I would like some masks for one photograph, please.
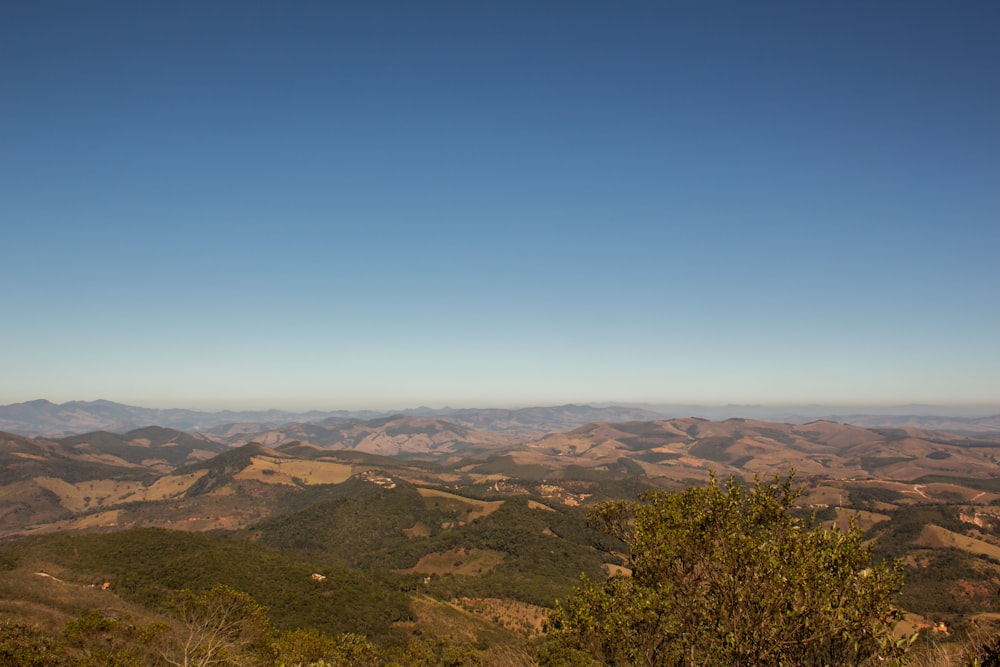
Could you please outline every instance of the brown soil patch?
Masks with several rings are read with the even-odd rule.
[[[632,572],[631,568],[609,563],[604,563],[602,566],[609,577],[620,575],[623,576],[631,576]]]
[[[413,539],[423,537],[429,537],[431,533],[430,527],[421,522],[417,522],[413,527],[406,529],[402,531],[408,538]]]

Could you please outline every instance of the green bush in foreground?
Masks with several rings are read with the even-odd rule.
[[[845,532],[824,528],[813,518],[799,518],[790,511],[799,491],[790,478],[747,488],[733,480],[676,493],[650,492],[639,500],[602,503],[590,513],[591,522],[630,545],[632,577],[615,576],[600,584],[584,578],[582,586],[554,611],[550,624],[553,637],[568,647],[584,650],[608,665],[860,665],[898,662],[909,648],[910,640],[895,640],[892,631],[901,614],[891,601],[902,585],[901,569],[882,563],[875,565],[856,527]]]

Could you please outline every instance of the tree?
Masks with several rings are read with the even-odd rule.
[[[216,585],[202,596],[185,589],[176,594],[174,601],[175,612],[182,625],[176,636],[162,647],[161,657],[166,663],[180,667],[244,667],[252,665],[268,665],[273,663],[272,630],[266,609],[244,593],[223,585]]]
[[[550,632],[567,646],[583,650],[608,665],[861,665],[902,658],[911,641],[897,641],[891,633],[901,614],[891,601],[903,584],[900,564],[874,563],[857,527],[843,531],[825,528],[813,517],[802,518],[793,513],[793,503],[801,492],[790,477],[747,487],[731,478],[724,486],[715,482],[678,493],[650,492],[635,501],[614,501],[596,506],[588,515],[591,523],[627,544],[632,576],[613,576],[601,584],[587,579],[564,604],[558,604],[550,620]]]
[[[167,624],[158,622],[143,626],[134,623],[128,615],[113,617],[93,610],[68,622],[62,633],[71,645],[80,650],[85,657],[78,662],[78,667],[84,667],[90,665],[105,667],[141,667],[155,662],[158,654],[155,647],[157,641],[171,629]]]
[[[78,662],[69,653],[65,644],[36,627],[24,622],[0,619],[0,665],[14,667],[72,667]]]

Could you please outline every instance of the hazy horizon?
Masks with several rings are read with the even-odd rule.
[[[871,414],[937,416],[990,416],[1000,413],[1000,403],[935,404],[919,403],[898,404],[822,403],[732,403],[706,404],[675,402],[668,403],[588,401],[541,404],[504,404],[432,405],[360,406],[324,405],[302,406],[261,403],[253,404],[224,402],[203,405],[148,402],[124,402],[101,398],[58,402],[43,398],[37,398],[1,406],[20,405],[37,401],[47,401],[59,406],[78,403],[88,404],[106,402],[147,409],[162,410],[176,409],[210,413],[223,412],[261,412],[274,411],[291,413],[326,412],[368,412],[387,413],[396,412],[464,410],[515,410],[537,408],[557,408],[571,405],[595,407],[631,407],[653,411],[690,410],[682,416],[719,415],[758,415],[762,413],[814,415],[857,414]]]
[[[0,403],[106,399],[131,405],[375,409],[381,406],[519,406],[575,403],[684,404],[1000,405],[1000,76],[1000,4],[919,2],[866,4],[744,3],[360,3],[178,2],[154,6],[97,0],[86,4],[7,3],[0,10],[0,82],[6,94],[0,127],[0,211],[5,277],[0,288]]]

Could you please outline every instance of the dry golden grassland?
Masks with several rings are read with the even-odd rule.
[[[995,560],[1000,560],[1000,547],[978,539],[958,534],[936,525],[926,525],[922,530],[919,537],[914,543],[915,545],[933,548],[952,547],[960,549],[967,552],[986,556]]]
[[[534,509],[552,512],[556,511],[555,509],[544,504],[533,500],[528,500],[528,506],[530,509]]]
[[[448,643],[458,644],[478,640],[484,631],[489,631],[490,624],[454,603],[450,604],[424,595],[414,595],[410,597],[411,609],[416,620],[408,622],[396,623],[401,628],[406,629],[424,636],[433,637]]]
[[[488,573],[504,561],[504,553],[488,550],[458,548],[444,552],[428,554],[420,558],[416,565],[400,572],[430,575],[443,575],[448,574],[468,576],[474,576]]]
[[[482,618],[499,625],[509,630],[528,635],[539,635],[548,616],[548,612],[546,608],[519,601],[494,598],[464,598],[455,601],[465,609]]]
[[[847,509],[838,507],[835,511],[837,516],[832,522],[840,531],[845,532],[850,528],[852,521],[854,526],[861,529],[862,531],[866,531],[877,524],[892,519],[889,515],[862,510]]]
[[[488,516],[500,508],[504,501],[484,501],[468,498],[437,489],[417,488],[418,493],[425,499],[425,504],[434,502],[459,509],[468,509],[467,521],[471,521]]]
[[[148,487],[137,481],[93,480],[72,484],[58,478],[48,477],[36,477],[32,480],[39,486],[57,496],[61,505],[73,512],[83,512],[101,508],[107,508],[127,502],[164,500],[182,495],[199,479],[204,475],[206,471],[199,471],[184,475],[173,475],[162,477]]]
[[[327,461],[287,459],[255,455],[252,459],[252,464],[235,475],[235,479],[257,481],[270,484],[292,485],[340,484],[350,478],[354,471],[351,465]]]
[[[931,498],[951,502],[960,497],[962,502],[987,505],[1000,496],[996,493],[981,491],[956,484],[944,483],[933,483],[919,486],[925,495]]]

